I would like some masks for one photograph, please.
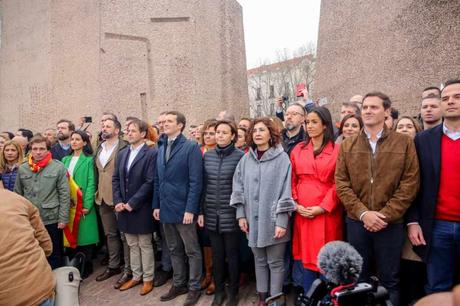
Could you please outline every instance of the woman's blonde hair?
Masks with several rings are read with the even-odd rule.
[[[14,146],[16,149],[18,153],[18,156],[16,160],[15,159],[15,163],[20,164],[22,163],[24,159],[23,150],[21,146],[16,141],[10,140],[8,141],[6,141],[0,155],[0,171],[3,172],[6,168],[7,162],[4,155],[4,149],[8,146]]]

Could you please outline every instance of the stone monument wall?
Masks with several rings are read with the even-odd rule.
[[[236,0],[204,0],[196,1],[164,0],[113,1],[105,0],[56,1],[48,0],[1,0],[2,36],[0,51],[0,128],[11,130],[22,126],[37,131],[53,125],[59,118],[68,118],[75,121],[82,116],[92,116],[98,129],[97,120],[104,111],[114,112],[123,119],[130,114],[153,123],[161,111],[175,109],[185,113],[189,123],[198,123],[215,116],[221,110],[227,109],[238,117],[248,113],[248,99],[242,9]]]
[[[389,95],[402,114],[418,115],[421,92],[427,86],[438,86],[447,79],[460,77],[460,1],[456,0],[322,0],[317,55],[317,67],[314,86],[314,94],[316,98],[327,97],[335,114],[337,114],[340,104],[356,94],[363,94],[375,90],[379,90]]]

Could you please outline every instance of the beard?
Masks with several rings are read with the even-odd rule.
[[[290,123],[286,123],[285,126],[286,130],[291,131],[297,128],[299,126],[294,125],[296,124]]]
[[[61,141],[66,140],[68,139],[70,135],[67,135],[62,133],[58,133],[57,135],[57,139]]]
[[[113,133],[105,132],[104,131],[101,135],[102,139],[107,140],[107,139],[111,139],[114,135]]]

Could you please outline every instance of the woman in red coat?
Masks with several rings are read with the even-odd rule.
[[[294,282],[303,288],[304,292],[308,291],[313,281],[319,277],[319,270],[317,266],[317,256],[319,251],[327,242],[341,239],[343,226],[342,207],[336,194],[334,174],[340,145],[334,144],[332,119],[329,111],[323,107],[317,107],[307,114],[306,125],[307,137],[305,141],[298,144],[291,153],[292,171],[292,195],[297,204],[297,212],[294,219],[294,225],[292,245],[293,257],[295,261],[293,274]]]

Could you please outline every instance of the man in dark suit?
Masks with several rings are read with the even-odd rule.
[[[456,265],[460,260],[460,128],[460,80],[453,80],[447,82],[441,93],[441,108],[444,118],[444,123],[423,132],[416,136],[415,140],[417,152],[420,164],[421,180],[421,186],[419,195],[407,214],[408,235],[416,253],[422,257],[427,265],[427,284],[425,288],[427,293],[449,291],[453,284],[454,275]]]
[[[153,201],[154,217],[162,223],[164,230],[168,247],[170,251],[173,269],[173,284],[169,292],[161,297],[161,301],[169,301],[182,294],[188,293],[184,306],[195,305],[200,297],[200,280],[202,272],[202,257],[196,230],[196,217],[199,212],[199,204],[202,188],[202,154],[197,143],[186,139],[182,134],[186,123],[185,115],[175,111],[166,112],[164,126],[165,142],[160,148],[157,160],[154,184],[154,196]],[[187,272],[187,258],[189,266],[189,272]],[[187,273],[189,279],[187,289]]]
[[[113,202],[118,215],[118,223],[120,231],[124,233],[130,250],[130,261],[133,278],[120,287],[121,291],[129,289],[143,282],[143,286],[140,290],[140,294],[144,295],[152,291],[155,265],[152,241],[152,234],[154,230],[151,205],[152,199],[152,185],[157,153],[157,149],[150,149],[145,143],[148,128],[148,124],[138,119],[133,119],[128,126],[127,133],[129,148],[120,152],[113,178]]]

